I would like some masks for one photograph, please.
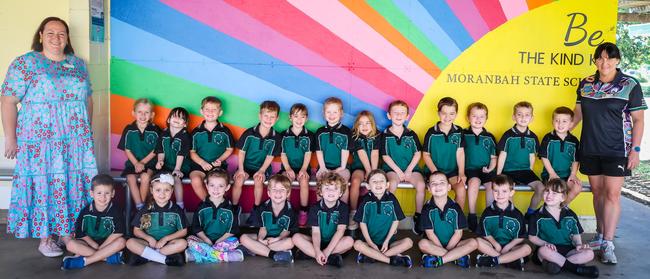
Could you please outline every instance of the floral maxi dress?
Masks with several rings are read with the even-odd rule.
[[[38,52],[30,52],[15,59],[9,67],[1,92],[2,96],[15,96],[20,100],[21,106],[17,116],[16,138],[18,148],[12,188],[7,231],[14,234],[17,238],[43,238],[52,235],[69,236],[74,230],[74,222],[81,209],[88,203],[91,180],[97,171],[92,134],[87,109],[87,100],[91,94],[90,84],[85,64],[80,58],[70,55],[60,62],[53,61]]]

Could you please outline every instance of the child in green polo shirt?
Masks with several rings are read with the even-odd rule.
[[[237,143],[238,155],[238,169],[234,176],[234,182],[231,195],[233,204],[238,207],[244,182],[249,178],[252,177],[254,181],[254,205],[259,206],[261,202],[262,198],[264,182],[272,172],[271,163],[274,157],[279,155],[280,143],[279,134],[272,128],[277,121],[280,109],[279,105],[274,101],[267,101],[260,103],[259,116],[259,124],[246,130],[239,139]]]
[[[323,109],[324,117],[326,121],[326,125],[318,129],[315,134],[316,148],[316,153],[319,166],[317,177],[321,176],[330,171],[334,171],[343,177],[346,182],[349,181],[350,175],[347,165],[351,146],[352,146],[351,131],[348,127],[342,124],[343,112],[343,103],[339,98],[331,97],[326,99],[323,105]]]
[[[476,102],[469,105],[467,109],[467,118],[470,125],[467,129],[463,130],[463,135],[465,142],[465,174],[467,178],[468,216],[468,227],[471,231],[475,232],[477,228],[478,219],[476,215],[476,204],[480,185],[485,185],[485,197],[487,206],[493,202],[491,187],[492,180],[496,174],[497,157],[496,154],[496,140],[492,134],[485,129],[485,125],[488,118],[488,108],[482,103]]]
[[[293,242],[298,249],[300,253],[315,259],[318,264],[323,265],[327,264],[338,267],[342,266],[343,259],[341,255],[351,249],[354,241],[351,236],[344,236],[348,220],[349,210],[348,205],[339,200],[346,189],[345,180],[333,171],[322,176],[318,181],[318,193],[322,200],[310,207],[308,224],[311,226],[311,236],[298,233],[292,237]],[[297,254],[296,258],[300,258]]]
[[[125,152],[127,159],[121,176],[126,177],[132,199],[137,209],[142,208],[144,200],[147,195],[149,187],[149,182],[155,169],[156,161],[155,149],[161,132],[160,128],[151,122],[155,114],[153,111],[153,104],[145,98],[135,100],[132,115],[136,120],[125,127],[117,147]],[[138,185],[138,177],[141,183]]]
[[[432,127],[426,133],[423,144],[423,158],[429,174],[437,171],[441,171],[447,176],[450,184],[455,193],[455,201],[462,209],[465,203],[466,195],[465,185],[466,181],[465,170],[465,155],[464,151],[465,143],[461,127],[454,124],[457,115],[458,107],[456,100],[450,97],[444,97],[437,103],[438,115],[440,120]]]
[[[399,221],[405,218],[398,201],[396,197],[387,190],[389,186],[388,179],[385,172],[379,168],[370,172],[368,180],[368,184],[369,192],[363,196],[358,210],[354,218],[356,222],[360,223],[360,229],[363,236],[363,240],[358,240],[354,242],[354,247],[359,253],[357,257],[357,263],[370,263],[378,261],[397,266],[412,267],[412,259],[407,255],[401,255],[406,251],[412,247],[413,243],[411,239],[407,238],[396,240],[396,234],[399,223]]]
[[[393,193],[397,190],[398,183],[403,181],[411,183],[414,187],[416,191],[415,201],[416,207],[413,219],[414,223],[413,230],[416,234],[420,234],[419,229],[420,212],[421,212],[425,197],[425,182],[418,166],[418,163],[421,157],[421,148],[419,139],[416,133],[405,126],[405,122],[409,119],[409,107],[403,100],[395,100],[389,104],[387,116],[391,122],[391,126],[385,129],[379,140],[379,152],[384,163],[382,168],[387,174],[390,192]]]
[[[173,176],[175,183],[173,184],[176,203],[180,208],[184,208],[182,178],[187,176],[189,169],[189,153],[191,146],[191,139],[186,129],[189,117],[188,111],[181,107],[176,107],[171,110],[168,116],[167,121],[168,128],[162,131],[156,150],[158,157],[156,167],[158,171],[170,172]]]
[[[530,215],[535,211],[542,199],[544,185],[536,174],[532,170],[534,165],[539,144],[538,137],[530,130],[528,126],[533,120],[533,107],[531,103],[523,101],[514,105],[512,118],[515,123],[513,127],[505,132],[499,141],[497,148],[499,152],[497,163],[497,174],[505,174],[512,178],[516,184],[529,185],[534,191],[530,204],[525,214],[525,219],[528,220]]]
[[[493,193],[494,201],[484,211],[481,217],[478,228],[476,232],[480,237],[476,238],[478,245],[478,250],[484,254],[477,256],[477,266],[482,267],[493,267],[499,264],[503,264],[508,267],[518,270],[523,270],[524,257],[527,257],[532,251],[529,245],[523,242],[526,236],[526,225],[524,222],[522,213],[515,207],[511,200],[515,193],[513,180],[505,175],[499,175],[494,178],[491,190]]]
[[[311,159],[311,155],[314,148],[314,135],[305,126],[308,115],[307,107],[304,104],[298,103],[291,106],[289,117],[292,125],[280,135],[281,139],[281,155],[282,169],[284,173],[290,180],[299,182],[300,192],[299,226],[304,226],[307,222],[307,214],[309,202],[309,190],[310,170],[309,166]]]
[[[114,181],[109,175],[99,174],[92,179],[92,187],[90,193],[93,201],[79,213],[75,226],[75,239],[69,241],[66,245],[66,249],[77,256],[69,257],[64,257],[61,267],[63,269],[80,269],[93,263],[105,260],[109,264],[122,264],[121,253],[125,246],[126,241],[123,237],[125,230],[124,226],[123,213],[112,201],[114,194]]]
[[[255,209],[249,218],[249,223],[259,228],[258,234],[243,234],[240,238],[241,244],[249,251],[256,255],[264,256],[272,259],[277,262],[281,262],[288,263],[293,262],[293,256],[291,250],[294,246],[292,241],[291,234],[297,232],[298,228],[296,215],[288,201],[289,196],[291,192],[291,181],[286,176],[279,174],[275,174],[269,179],[267,188],[269,199],[264,203]]]
[[[358,224],[352,219],[356,211],[358,206],[361,183],[365,181],[368,174],[373,170],[378,168],[379,160],[378,142],[381,134],[378,132],[373,114],[369,111],[364,110],[357,115],[352,132],[352,138],[354,142],[354,146],[352,149],[352,162],[349,167],[351,173],[350,186],[350,190],[343,194],[342,201],[350,203],[350,220],[347,229],[354,230],[358,229]]]
[[[151,261],[172,266],[181,266],[185,264],[185,260],[184,251],[187,246],[187,242],[184,238],[187,233],[187,223],[185,212],[177,205],[171,202],[171,198],[174,187],[174,178],[171,173],[166,172],[162,172],[153,177],[151,184],[151,195],[152,199],[142,209],[138,211],[131,223],[134,237],[129,239],[126,243],[126,247],[130,253],[127,258],[127,263],[131,265],[140,265]]]
[[[188,243],[188,248],[185,252],[189,261],[194,261],[198,263],[233,262],[238,262],[243,261],[243,255],[242,251],[236,248],[239,244],[238,240],[235,236],[239,231],[239,222],[236,209],[229,200],[225,198],[225,193],[230,189],[229,180],[229,175],[224,169],[216,168],[207,173],[205,180],[209,196],[200,204],[194,215],[191,229],[192,235],[187,239]]]
[[[567,205],[582,191],[582,182],[577,176],[578,169],[579,165],[578,158],[579,142],[578,138],[571,134],[569,130],[573,120],[574,114],[572,110],[566,107],[557,107],[553,113],[553,124],[554,130],[544,136],[540,147],[539,154],[544,166],[541,176],[543,181],[547,181],[551,178],[560,178],[567,182],[570,189],[564,204]]]
[[[599,272],[597,267],[583,265],[593,260],[594,254],[589,244],[582,244],[581,234],[583,230],[576,214],[570,209],[562,205],[568,195],[568,187],[564,181],[558,178],[553,178],[548,181],[543,192],[544,204],[531,218],[528,226],[529,230],[529,240],[538,247],[533,259],[541,262],[544,268],[549,274],[557,274],[563,270],[582,276],[596,278]]]
[[[448,193],[451,189],[451,185],[448,180],[447,176],[441,171],[434,171],[429,178],[429,190],[433,196],[425,205],[422,212],[422,229],[425,233],[425,237],[418,243],[418,245],[423,254],[422,259],[422,265],[426,268],[432,267],[437,268],[448,262],[455,261],[457,265],[465,268],[469,267],[469,254],[477,248],[477,243],[475,239],[469,239],[461,240],[463,233],[463,229],[466,228],[466,220],[462,210],[458,204],[448,197]]]
[[[190,151],[191,162],[189,175],[192,187],[195,193],[200,200],[205,200],[207,196],[206,188],[204,181],[207,172],[215,168],[220,168],[227,171],[227,164],[226,160],[232,153],[234,145],[233,136],[229,128],[219,121],[219,118],[223,113],[221,100],[213,96],[209,96],[202,99],[200,112],[204,119],[202,123],[192,131],[192,147]]]

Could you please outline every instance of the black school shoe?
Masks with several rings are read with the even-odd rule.
[[[476,232],[477,227],[478,223],[477,216],[476,214],[469,213],[471,214],[468,214],[467,221],[469,230],[473,232]]]
[[[595,266],[589,266],[579,265],[574,273],[577,275],[585,277],[594,278],[598,278],[599,276],[599,271],[597,267]]]
[[[504,264],[503,265],[508,268],[520,271],[524,271],[524,259],[522,258],[520,258],[512,262]]]
[[[150,261],[128,250],[127,249],[123,255],[123,262],[124,262],[129,265],[134,266],[139,266],[149,262]]]
[[[326,264],[340,268],[342,267],[343,259],[341,255],[339,254],[331,254],[327,259],[327,260]]]
[[[415,213],[413,217],[413,226],[412,230],[415,235],[419,235],[418,236],[423,234],[423,232],[421,228],[421,222],[420,224],[421,214],[419,213]]]
[[[183,253],[176,253],[174,254],[168,255],[165,260],[165,264],[169,266],[181,266],[185,265],[185,257]]]
[[[561,272],[561,267],[555,263],[545,260],[542,261],[542,266],[545,271],[549,274],[557,274]]]

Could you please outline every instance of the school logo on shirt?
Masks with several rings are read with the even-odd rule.
[[[219,214],[218,221],[222,224],[229,224],[232,220],[230,214],[227,212],[223,211]]]
[[[225,139],[224,140],[224,135],[221,134],[221,133],[217,133],[213,135],[213,140],[217,145],[221,145],[223,144]]]
[[[270,140],[265,140],[263,146],[263,150],[270,154],[272,151],[274,147],[274,141]]]
[[[180,152],[181,148],[181,144],[180,140],[173,140],[170,147],[171,147],[172,151],[177,154]]]
[[[492,143],[490,139],[486,138],[482,140],[482,146],[485,150],[489,151],[491,149],[492,145]]]
[[[535,150],[535,144],[534,140],[527,138],[525,139],[526,149],[530,152],[534,152]]]
[[[508,220],[510,219],[506,220],[504,226],[507,231],[514,234],[517,229],[517,224],[512,220]]]
[[[388,202],[384,202],[383,204],[382,202],[382,214],[387,215],[391,215],[393,211],[393,208],[392,203]]]
[[[450,210],[445,214],[445,222],[446,222],[453,225],[456,221],[456,214]]]
[[[571,228],[577,227],[576,222],[573,218],[567,218],[566,223],[565,221],[565,226],[567,230],[571,231],[573,229]]]
[[[155,144],[158,138],[156,134],[154,133],[147,133],[145,138],[145,142],[148,144],[152,145]]]
[[[455,145],[459,145],[460,143],[460,135],[458,134],[454,134],[449,137],[451,143]]]
[[[299,146],[301,151],[305,152],[309,151],[309,140],[306,138],[299,138]]]
[[[343,149],[344,141],[343,137],[339,137],[335,136],[334,141],[335,139],[335,145],[336,145],[338,149]]]
[[[289,221],[288,218],[279,218],[277,223],[280,228],[284,229],[288,229],[289,225]]]

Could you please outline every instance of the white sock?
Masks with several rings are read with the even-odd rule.
[[[166,256],[157,251],[152,249],[149,247],[145,247],[143,252],[141,256],[151,261],[157,262],[162,264],[166,264],[165,263]]]

